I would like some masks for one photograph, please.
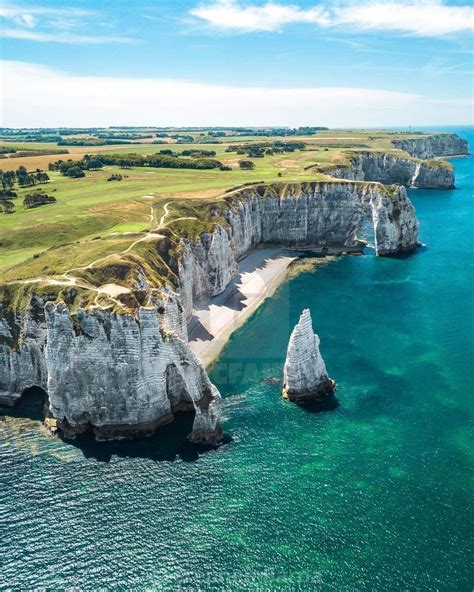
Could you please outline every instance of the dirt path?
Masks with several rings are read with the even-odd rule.
[[[171,202],[166,202],[168,203],[164,204],[164,213],[161,217],[159,222],[159,226],[161,226],[164,224],[164,220],[165,220],[169,213],[169,211],[168,206],[169,206]]]

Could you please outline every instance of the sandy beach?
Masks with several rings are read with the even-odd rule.
[[[267,297],[272,295],[276,289],[286,277],[288,267],[292,261],[298,258],[298,254],[281,248],[266,248],[255,250],[240,262],[240,272],[230,283],[224,292],[214,297],[205,305],[195,307],[193,316],[188,326],[189,342],[191,349],[208,368],[215,361],[231,334],[246,321],[249,317]]]

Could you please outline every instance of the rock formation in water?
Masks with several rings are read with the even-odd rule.
[[[362,151],[348,154],[349,163],[341,165],[316,165],[307,168],[327,173],[333,177],[359,181],[372,181],[387,184],[396,184],[411,187],[434,189],[449,189],[454,188],[454,170],[451,164],[441,161],[424,161],[389,153]]]
[[[468,142],[464,139],[460,138],[457,134],[437,134],[428,136],[420,136],[419,138],[401,139],[392,140],[392,145],[398,149],[403,150],[415,158],[428,159],[438,157],[445,157],[463,155],[468,155]]]
[[[88,306],[81,304],[81,298],[91,298],[95,268],[88,270],[88,283],[80,296],[80,285],[65,287],[61,296],[52,284],[41,285],[41,293],[35,290],[34,284],[7,288],[15,293],[4,299],[0,308],[0,403],[15,404],[27,387],[38,386],[47,391],[50,422],[69,437],[89,430],[99,439],[124,438],[151,434],[160,426],[172,421],[174,412],[187,409],[195,411],[195,420],[190,440],[201,443],[216,443],[223,437],[219,422],[219,394],[187,344],[186,321],[192,314],[193,302],[221,293],[238,270],[238,261],[259,244],[268,243],[303,249],[333,250],[341,252],[362,249],[356,234],[363,221],[369,219],[374,224],[376,255],[394,254],[414,249],[418,244],[418,223],[414,209],[403,187],[386,187],[380,184],[335,181],[251,186],[230,192],[222,200],[207,205],[207,216],[218,218],[213,231],[203,232],[196,238],[183,239],[172,246],[169,237],[159,234],[144,261],[132,253],[121,258],[122,271],[128,264],[131,277],[123,294],[116,295],[116,309],[104,308],[93,299]],[[19,298],[15,290],[30,290],[28,304],[17,305]],[[110,278],[118,264],[113,262],[104,276]],[[97,287],[103,283],[100,268],[97,272]]]
[[[319,347],[320,341],[318,335],[313,332],[311,316],[309,309],[305,309],[301,315],[298,323],[293,330],[289,342],[284,369],[283,397],[293,402],[300,403],[305,403],[322,400],[333,391],[336,385],[335,381],[329,378],[324,361],[320,353]]]

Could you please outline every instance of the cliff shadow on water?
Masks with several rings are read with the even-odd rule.
[[[90,432],[80,435],[73,439],[64,438],[59,431],[58,435],[65,445],[79,449],[86,458],[91,458],[101,462],[109,462],[113,456],[123,458],[140,458],[147,459],[157,462],[173,462],[179,460],[186,462],[195,462],[202,455],[216,450],[214,446],[198,445],[189,442],[187,437],[192,430],[194,418],[194,412],[175,412],[173,422],[158,429],[154,435],[133,440],[97,441]],[[0,405],[0,421],[6,416],[13,418],[34,420],[38,422],[38,428],[44,419],[48,401],[47,393],[40,387],[34,386],[24,390],[20,399],[13,407]],[[228,444],[231,440],[230,436],[225,435],[223,444]]]
[[[336,392],[332,392],[328,395],[321,401],[316,401],[301,403],[297,405],[307,413],[312,414],[317,414],[329,411],[333,411],[338,408],[340,404],[337,398],[337,389]]]
[[[74,439],[65,439],[60,436],[65,443],[81,450],[85,458],[92,458],[100,462],[108,462],[114,457],[133,459],[138,458],[147,459],[157,462],[172,462],[179,460],[186,462],[196,462],[200,456],[221,449],[210,445],[197,445],[190,442],[187,437],[192,431],[194,416],[194,412],[176,412],[173,422],[158,429],[156,433],[151,436],[137,439],[108,441],[98,441],[90,434],[79,435]],[[223,444],[229,443],[232,439],[226,435]]]

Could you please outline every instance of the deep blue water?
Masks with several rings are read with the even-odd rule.
[[[9,589],[210,590],[432,591],[451,592],[472,590],[473,521],[473,342],[474,328],[472,243],[473,239],[473,157],[454,160],[458,189],[451,191],[411,191],[426,246],[408,258],[344,257],[312,273],[305,273],[285,283],[233,337],[211,375],[224,397],[225,430],[234,440],[217,451],[197,455],[181,441],[190,427],[185,417],[180,431],[169,430],[158,439],[117,445],[69,445],[47,435],[36,420],[7,417],[0,421],[0,589]],[[315,414],[281,400],[281,374],[288,337],[304,306],[310,308],[330,375],[337,380],[338,408]],[[474,146],[473,130],[457,130]]]

